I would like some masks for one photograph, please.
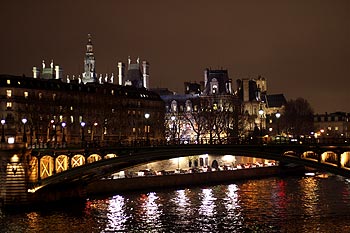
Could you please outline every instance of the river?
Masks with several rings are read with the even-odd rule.
[[[28,211],[0,211],[0,232],[338,232],[350,232],[350,183],[345,179],[339,176],[290,176],[238,181],[218,185],[139,192],[127,193],[90,199],[82,204],[69,204],[44,208]]]

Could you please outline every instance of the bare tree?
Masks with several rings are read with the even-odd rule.
[[[313,115],[314,113],[312,108],[308,101],[302,98],[298,98],[295,100],[289,100],[286,105],[284,113],[281,118],[282,128],[286,133],[298,136],[301,135],[308,135],[313,129]]]

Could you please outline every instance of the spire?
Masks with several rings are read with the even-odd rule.
[[[82,81],[84,84],[88,82],[95,82],[97,77],[95,69],[95,59],[93,50],[92,37],[90,33],[88,35],[88,40],[86,46],[86,52],[84,60],[84,68],[83,79]]]
[[[92,37],[90,33],[88,35],[87,50],[87,54],[93,54],[93,50]]]

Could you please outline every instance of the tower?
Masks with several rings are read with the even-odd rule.
[[[88,41],[86,47],[86,52],[84,60],[84,70],[83,77],[82,81],[84,84],[90,82],[96,82],[97,78],[96,72],[95,69],[95,59],[93,51],[93,46],[92,41],[91,34],[88,34]]]
[[[147,61],[143,61],[142,63],[142,67],[143,83],[143,88],[144,86],[147,90],[149,87],[149,63]]]

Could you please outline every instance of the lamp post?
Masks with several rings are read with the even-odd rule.
[[[5,141],[4,125],[6,123],[5,119],[2,119],[1,122],[2,127],[2,131],[1,142],[4,143]]]
[[[55,122],[56,121],[52,120],[50,122],[52,126],[52,132],[53,136],[52,140],[53,144],[52,144],[54,147],[54,143],[55,144],[57,140],[56,139],[56,127]]]
[[[148,120],[150,116],[150,114],[149,113],[145,113],[144,116],[146,120],[146,129],[145,127],[146,131],[146,143],[149,144],[149,127]]]
[[[262,137],[262,121],[264,112],[262,108],[260,108],[258,112],[260,116],[260,133]]]
[[[81,123],[80,121],[81,129],[81,137],[82,147],[84,147],[84,140],[85,142],[84,133],[84,128],[86,123],[82,121]]]
[[[64,122],[61,123],[62,131],[62,144],[64,145],[66,141],[65,136],[65,131],[66,123]]]
[[[276,119],[277,125],[277,134],[279,135],[280,134],[279,125],[279,119],[281,116],[281,115],[278,110],[275,115],[277,120]]]
[[[27,142],[26,130],[25,126],[27,122],[27,119],[26,118],[22,118],[22,122],[24,127],[22,128],[24,128],[23,135],[23,142]]]
[[[91,142],[95,141],[94,140],[94,131],[98,130],[97,129],[97,127],[98,123],[96,122],[94,122],[93,125],[95,127],[92,127],[91,138]]]

